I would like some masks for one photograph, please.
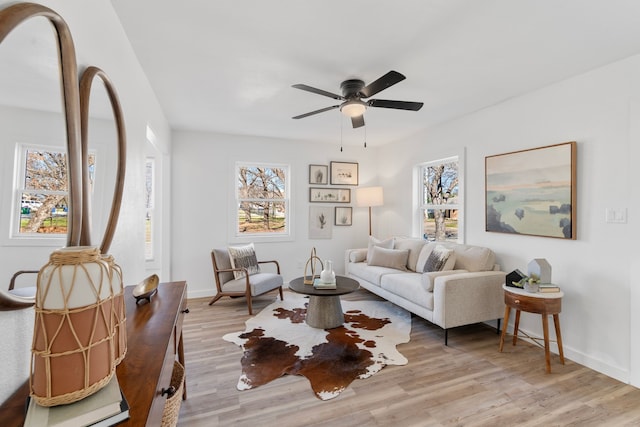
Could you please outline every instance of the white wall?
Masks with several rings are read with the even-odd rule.
[[[639,109],[635,108],[630,121],[630,100],[637,97],[640,78],[640,56],[636,56],[441,125],[401,143],[386,146],[380,150],[380,159],[392,164],[394,173],[381,178],[383,186],[397,189],[394,205],[388,204],[384,207],[399,218],[407,218],[411,213],[411,186],[407,170],[419,160],[436,159],[466,147],[466,243],[488,245],[495,251],[504,270],[524,269],[532,258],[547,258],[553,269],[553,281],[561,286],[565,293],[561,317],[564,351],[568,358],[623,381],[629,381],[632,375],[631,348],[635,348],[635,384],[638,385],[638,328],[640,324],[636,314],[631,328],[631,311],[638,313],[640,305],[636,282],[632,278],[639,263],[637,246],[638,220],[633,214],[638,211],[639,189],[631,182],[639,182],[636,168]],[[559,143],[578,141],[578,172],[577,241],[484,232],[484,158],[489,155]],[[627,224],[605,224],[605,211],[607,207],[628,208]],[[540,316],[523,314],[521,328],[541,336]],[[406,234],[410,232],[410,221],[389,221],[389,234]],[[629,134],[631,127],[636,130],[632,141]]]
[[[375,150],[349,146],[341,153],[337,144],[315,144],[298,141],[286,141],[248,136],[239,136],[181,131],[173,133],[172,170],[173,181],[172,214],[172,275],[175,280],[188,280],[190,298],[216,294],[210,257],[212,248],[224,248],[236,242],[229,230],[229,224],[233,223],[233,205],[235,185],[234,167],[237,161],[254,162],[282,163],[290,165],[292,190],[291,213],[294,234],[291,241],[268,243],[256,243],[256,252],[259,259],[278,259],[286,281],[303,275],[304,264],[308,258],[312,247],[316,248],[319,258],[333,260],[336,271],[342,272],[345,248],[366,246],[368,235],[368,209],[355,207],[353,189],[352,196],[353,226],[332,227],[332,239],[309,240],[308,236],[309,196],[308,171],[309,164],[329,164],[330,161],[355,161],[359,163],[360,185],[376,185]]]
[[[92,64],[103,69],[109,76],[118,91],[125,117],[128,138],[127,155],[127,169],[123,202],[117,230],[110,251],[123,270],[125,284],[133,284],[145,277],[144,246],[144,211],[143,206],[145,133],[147,124],[151,124],[161,144],[170,147],[170,134],[168,124],[140,67],[109,0],[47,0],[39,2],[58,12],[69,25],[75,44],[79,69]],[[37,269],[46,262],[51,248],[39,248],[10,246],[0,245],[0,276],[7,285],[12,272],[22,268]],[[42,120],[39,128],[17,129],[12,136],[0,138],[3,172],[0,177],[0,187],[4,188],[8,185],[5,172],[7,146],[12,153],[16,134],[45,139],[47,134],[57,140],[60,136],[48,127],[47,120]],[[0,378],[0,401],[4,400],[27,375],[23,361],[28,359],[28,354],[14,353],[15,366],[8,366],[3,359],[5,372]],[[0,340],[9,348],[28,349],[31,337],[23,335],[20,342],[16,342],[15,335],[3,327],[0,331]],[[109,204],[112,196],[111,185],[104,194],[95,195],[104,204]],[[13,312],[0,312],[1,325],[8,325]],[[0,207],[5,210],[9,201],[3,191]],[[10,5],[15,1],[0,0],[0,9]]]

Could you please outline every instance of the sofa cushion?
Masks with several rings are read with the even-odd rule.
[[[386,267],[374,266],[370,266],[365,262],[358,263],[348,263],[348,273],[353,277],[357,279],[361,279],[380,287],[381,278],[386,275],[394,275],[403,273],[399,270]]]
[[[410,272],[402,273],[388,275],[381,276],[381,287],[389,292],[426,308],[433,310],[433,293],[426,290],[422,284],[421,274]]]
[[[260,269],[255,252],[253,243],[242,246],[228,247],[228,250],[232,268],[245,268],[249,275],[260,273]],[[245,277],[245,271],[235,271],[233,273],[236,280]]]
[[[394,249],[404,249],[408,250],[408,257],[406,266],[408,270],[413,271],[417,271],[416,266],[420,253],[426,242],[424,239],[412,238],[395,238]]]
[[[455,268],[468,270],[469,272],[488,271],[493,270],[495,262],[495,253],[490,249],[485,247],[469,245],[460,245],[458,244],[453,247],[456,253],[456,263]]]
[[[393,249],[394,241],[393,237],[385,240],[380,240],[372,236],[370,236],[368,246],[367,258],[368,260],[371,256],[371,252],[373,247],[376,246],[388,249]]]
[[[423,272],[432,272],[437,271],[452,270],[456,260],[456,252],[452,249],[448,249],[441,245],[437,245],[431,252],[425,262],[424,268]]]
[[[376,266],[387,267],[399,270],[406,271],[406,267],[408,256],[408,250],[404,249],[387,249],[373,245],[370,256],[367,260],[367,264],[370,266]]]

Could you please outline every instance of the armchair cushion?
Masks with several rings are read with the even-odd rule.
[[[283,285],[283,277],[274,273],[256,273],[249,276],[249,283],[251,290],[251,295],[254,296],[262,294],[277,288]],[[225,283],[223,286],[223,292],[244,292],[246,288],[246,279],[243,277],[239,279],[235,279]]]
[[[245,268],[249,276],[260,272],[260,268],[258,262],[255,252],[253,243],[243,246],[229,247],[228,250],[232,268]],[[235,279],[240,279],[245,276],[245,272],[241,270],[233,272]]]

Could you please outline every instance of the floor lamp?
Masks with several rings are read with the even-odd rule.
[[[372,236],[371,208],[375,206],[383,206],[383,187],[364,187],[356,189],[356,205],[359,207],[368,207],[369,213],[369,235]]]

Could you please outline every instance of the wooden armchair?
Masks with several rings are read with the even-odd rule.
[[[235,297],[246,297],[249,314],[252,315],[252,297],[258,296],[274,290],[279,290],[280,299],[283,300],[283,279],[280,273],[280,267],[278,262],[274,260],[270,261],[258,261],[258,264],[274,264],[276,269],[276,273],[264,272],[249,275],[245,268],[232,268],[230,256],[226,249],[212,249],[211,256],[217,293],[208,304],[211,305],[216,301],[224,296]],[[236,280],[234,276],[234,271],[244,271],[245,276]]]

